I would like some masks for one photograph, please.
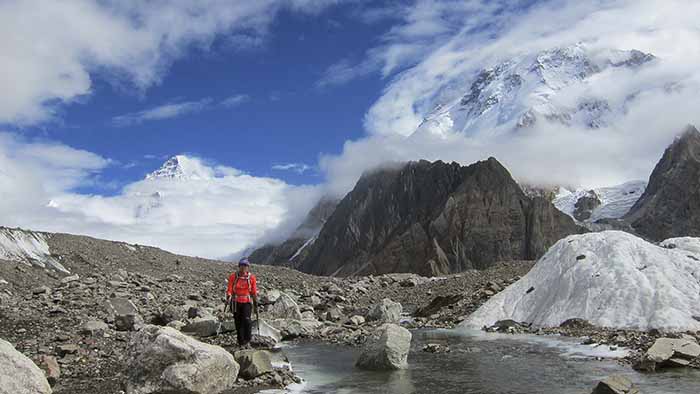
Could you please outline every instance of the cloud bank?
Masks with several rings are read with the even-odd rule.
[[[320,164],[332,190],[341,195],[349,190],[363,171],[388,160],[442,159],[468,163],[494,156],[506,164],[516,178],[522,182],[590,187],[611,185],[634,179],[646,179],[667,145],[689,123],[700,124],[700,71],[696,66],[700,60],[700,26],[694,16],[700,13],[700,3],[688,0],[669,0],[662,7],[654,0],[580,1],[561,0],[541,1],[474,1],[461,2],[418,1],[390,33],[378,52],[370,49],[367,61],[375,63],[385,72],[402,71],[391,78],[381,96],[366,114],[365,125],[368,135],[364,139],[346,142],[342,154],[323,156]],[[595,97],[613,103],[624,103],[624,110],[601,128],[593,129],[542,121],[530,128],[495,132],[485,130],[477,137],[452,130],[440,135],[414,133],[427,115],[439,105],[454,101],[470,93],[470,87],[480,71],[509,60],[542,51],[574,45],[583,42],[592,56],[612,49],[627,50],[635,49],[655,55],[658,59],[636,72],[602,72],[584,83],[562,88],[551,100],[560,105],[575,103],[580,97]],[[402,52],[414,42],[422,43],[420,60],[387,55]],[[450,13],[460,18],[446,18],[442,13]],[[523,97],[523,105],[533,98]]]

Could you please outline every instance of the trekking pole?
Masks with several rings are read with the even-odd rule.
[[[255,311],[257,323],[257,333],[259,337],[260,335],[260,321],[258,309],[257,304],[256,302],[255,307]]]

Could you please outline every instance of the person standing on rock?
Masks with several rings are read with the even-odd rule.
[[[238,344],[243,347],[250,343],[252,335],[252,314],[253,310],[257,310],[257,277],[249,272],[250,267],[250,263],[246,257],[239,261],[238,267],[238,271],[231,274],[228,281],[227,296],[227,305],[229,305],[234,315]]]

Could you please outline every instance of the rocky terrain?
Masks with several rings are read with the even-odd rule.
[[[227,275],[236,267],[229,263],[175,255],[155,248],[70,235],[26,232],[45,238],[52,258],[61,263],[68,273],[42,267],[31,259],[0,260],[0,336],[44,370],[56,393],[108,393],[125,392],[128,385],[154,378],[144,375],[134,376],[128,365],[138,362],[150,368],[154,361],[140,355],[138,341],[145,340],[141,332],[146,329],[153,340],[162,336],[170,338],[168,342],[189,341],[157,328],[168,327],[209,344],[220,346],[234,356],[241,370],[238,381],[231,382],[226,392],[246,392],[266,387],[282,387],[299,379],[283,367],[284,355],[273,351],[256,354],[241,353],[237,347],[231,320],[219,321]],[[254,336],[254,346],[259,349],[271,349],[276,340],[320,340],[355,346],[364,344],[381,324],[402,322],[405,327],[452,326],[494,294],[526,273],[532,266],[531,262],[498,263],[484,271],[471,270],[442,278],[426,278],[411,274],[401,274],[339,279],[308,275],[282,267],[254,266],[261,288],[261,336]],[[172,348],[152,349],[156,353],[171,354]],[[421,315],[414,320],[406,318],[412,314]]]
[[[324,226],[305,257],[298,265],[302,271],[321,275],[342,276],[410,272],[428,276],[437,276],[472,269],[487,269],[494,261],[533,260],[539,257],[557,240],[567,235],[583,231],[572,219],[558,210],[549,202],[539,197],[529,198],[501,164],[493,158],[464,167],[456,163],[419,161],[385,168],[364,174],[354,188],[339,204]]]

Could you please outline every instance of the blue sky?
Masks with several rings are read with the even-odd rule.
[[[315,167],[320,153],[338,154],[345,140],[358,138],[363,135],[363,115],[380,94],[385,82],[377,71],[344,85],[318,86],[327,68],[343,59],[360,59],[369,48],[377,45],[379,37],[388,30],[394,19],[384,18],[370,23],[358,16],[356,5],[330,7],[317,16],[284,11],[276,18],[262,42],[242,48],[225,36],[217,37],[207,48],[197,47],[173,63],[160,83],[142,91],[115,83],[112,75],[106,72],[94,74],[92,94],[62,108],[60,121],[26,128],[22,131],[29,135],[42,135],[74,147],[90,151],[118,162],[104,170],[100,175],[102,183],[84,186],[79,189],[87,193],[114,194],[125,184],[141,178],[156,168],[169,156],[182,153],[194,155],[256,175],[278,177],[292,184],[320,183],[323,179],[316,167],[304,172],[277,170],[272,166],[297,162]],[[169,104],[180,104],[189,102],[203,103],[197,109],[169,118],[116,124],[113,118]],[[221,104],[228,97],[234,97],[234,105]]]
[[[365,171],[388,162],[422,159],[470,163],[495,155],[519,182],[592,188],[646,178],[666,145],[686,123],[699,124],[700,38],[697,25],[700,3],[694,0],[668,0],[661,9],[657,0],[399,0],[152,0],[148,1],[84,0],[36,3],[28,0],[0,0],[0,165],[0,225],[79,234],[158,246],[175,252],[212,257],[230,256],[260,243],[279,240],[289,234],[322,195],[344,196]],[[604,72],[580,83],[575,78],[544,85],[554,107],[565,111],[576,102],[594,99],[614,103],[635,96],[604,128],[595,131],[540,119],[530,130],[500,134],[487,125],[471,134],[451,121],[470,121],[434,110],[460,102],[479,71],[517,58],[526,62],[549,50],[580,47],[590,59],[602,60],[634,49],[655,55],[658,60],[637,71]],[[180,154],[195,178],[143,180],[170,156]],[[542,97],[537,89],[512,98],[515,110],[501,115],[514,120]],[[419,127],[426,117],[437,114],[425,127]]]

